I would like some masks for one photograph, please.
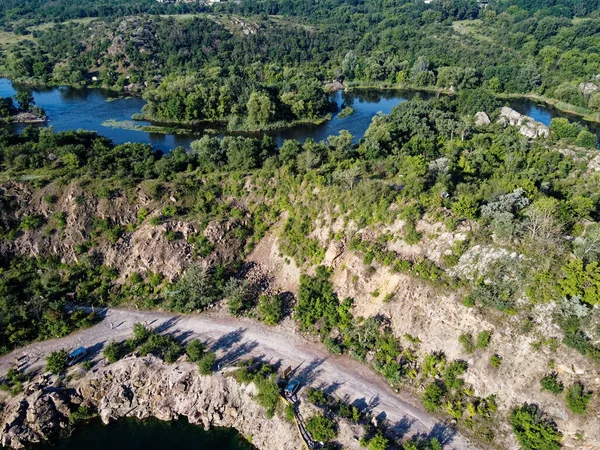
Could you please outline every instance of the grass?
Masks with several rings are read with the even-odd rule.
[[[162,126],[152,125],[139,125],[132,121],[118,121],[110,119],[102,123],[102,126],[113,128],[146,132],[150,133],[165,134],[192,134],[194,130],[183,128]]]

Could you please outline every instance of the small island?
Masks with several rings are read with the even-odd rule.
[[[354,113],[354,109],[351,107],[344,107],[339,113],[337,117],[340,118],[345,118],[353,114]]]
[[[20,91],[14,97],[0,98],[0,123],[43,123],[47,121],[47,117],[43,109],[36,105],[32,95],[30,92]],[[17,105],[14,104],[16,99]]]

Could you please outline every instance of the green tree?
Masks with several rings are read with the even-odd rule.
[[[35,104],[35,102],[31,92],[25,91],[20,91],[14,96],[19,105],[19,110],[23,112],[29,112]]]
[[[69,355],[66,349],[51,352],[47,359],[46,364],[46,370],[54,374],[59,375],[64,373],[68,367],[68,363]]]
[[[258,313],[260,320],[261,320],[270,325],[274,325],[278,323],[281,319],[283,314],[283,305],[281,297],[278,293],[273,295],[261,295],[259,299],[258,306]]]
[[[191,362],[199,362],[206,350],[206,344],[197,339],[193,339],[187,344],[186,348],[186,352]]]
[[[326,417],[321,414],[316,414],[308,419],[306,422],[306,428],[312,438],[318,442],[326,442],[336,437],[337,434],[335,424],[332,420]]]
[[[560,450],[562,434],[557,430],[556,424],[552,421],[543,417],[541,412],[537,406],[532,404],[525,404],[520,407],[513,410],[511,416],[511,422],[513,431],[522,448],[526,450]]]
[[[254,91],[250,96],[247,105],[247,121],[250,126],[254,128],[260,128],[269,124],[275,113],[275,106],[267,93]]]
[[[592,396],[592,392],[586,392],[583,383],[576,382],[570,386],[566,393],[565,398],[567,406],[570,410],[577,414],[584,414],[590,401]]]
[[[204,354],[201,358],[198,363],[199,373],[203,375],[209,375],[213,373],[216,360],[216,353],[211,351]]]

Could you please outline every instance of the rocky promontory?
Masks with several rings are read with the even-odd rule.
[[[217,374],[210,376],[200,376],[195,365],[188,363],[168,365],[159,359],[150,356],[128,358],[111,365],[96,368],[86,373],[74,374],[69,382],[47,374],[38,376],[24,387],[23,392],[7,400],[3,410],[0,414],[0,445],[17,449],[32,443],[42,442],[68,434],[72,427],[70,421],[71,413],[83,405],[97,411],[102,421],[106,424],[124,417],[135,417],[141,419],[153,417],[163,420],[174,420],[185,417],[193,424],[201,425],[206,429],[213,427],[232,427],[251,440],[258,449],[293,449],[302,447],[302,442],[294,425],[277,416],[268,419],[263,409],[253,400],[256,390],[254,384],[242,385],[233,378]]]

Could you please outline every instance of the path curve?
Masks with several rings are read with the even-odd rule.
[[[93,356],[101,353],[103,347],[113,340],[120,340],[131,337],[134,323],[143,322],[160,332],[172,334],[182,339],[199,338],[206,341],[216,351],[222,366],[233,364],[237,359],[251,356],[263,358],[266,362],[280,363],[282,367],[298,367],[294,375],[304,384],[322,388],[336,396],[359,406],[370,408],[375,417],[387,419],[400,434],[412,435],[418,433],[437,438],[449,448],[460,450],[477,449],[468,440],[459,434],[455,434],[423,409],[415,399],[404,393],[395,393],[385,381],[368,367],[346,356],[340,356],[329,354],[322,345],[311,342],[295,332],[279,327],[271,327],[253,320],[208,313],[187,315],[179,315],[161,312],[120,309],[103,310],[104,320],[93,327],[73,333],[67,337],[30,344],[0,358],[0,376],[4,375],[17,357],[28,356],[29,360],[26,370],[43,369],[45,358],[50,352],[63,348],[72,349],[81,346],[88,348]]]

